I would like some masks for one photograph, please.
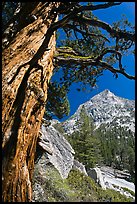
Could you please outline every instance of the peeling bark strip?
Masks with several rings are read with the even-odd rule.
[[[48,37],[47,44],[51,49],[47,51],[43,49],[40,56],[36,54],[40,48],[45,38],[44,34],[46,34],[51,24],[56,21],[56,16],[52,11],[60,5],[60,2],[49,2],[48,6],[40,2],[32,12],[38,18],[32,23],[28,25],[17,34],[15,39],[8,48],[3,51],[2,94],[2,98],[3,102],[2,107],[2,131],[3,141],[2,145],[3,151],[3,161],[2,172],[3,176],[2,185],[2,190],[3,202],[31,202],[32,196],[32,188],[31,184],[34,164],[34,156],[38,134],[45,109],[45,104],[47,97],[47,85],[53,72],[53,65],[52,61],[55,48],[55,33]]]

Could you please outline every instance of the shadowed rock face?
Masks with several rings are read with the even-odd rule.
[[[59,172],[62,178],[67,178],[69,172],[72,168],[74,160],[74,153],[75,153],[71,146],[65,138],[51,125],[48,127],[44,127],[46,126],[42,125],[41,130],[41,134],[39,144],[47,153],[47,157],[48,157],[50,163],[52,163]]]
[[[106,188],[104,181],[103,176],[99,168],[97,167],[95,168],[90,168],[88,171],[88,176],[89,176],[94,179],[96,183],[98,183],[103,189],[107,189]]]
[[[83,173],[87,176],[89,175],[87,173],[85,167],[83,164],[76,160],[74,160],[73,167],[74,169],[78,169],[79,171]]]

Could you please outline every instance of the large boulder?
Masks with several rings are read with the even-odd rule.
[[[59,172],[62,178],[67,178],[67,177],[69,173],[72,168],[74,160],[74,155],[75,153],[73,149],[66,139],[51,125],[47,127],[43,124],[41,128],[39,140],[39,144],[47,154],[47,156],[49,160],[50,164],[51,162]]]
[[[95,182],[99,184],[102,188],[102,189],[106,189],[106,186],[104,182],[104,178],[99,168],[97,167],[93,168],[90,168],[87,172],[89,177],[90,176],[93,180],[94,179]]]

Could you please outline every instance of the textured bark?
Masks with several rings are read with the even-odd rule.
[[[48,46],[52,48],[48,51],[44,51],[38,62],[37,66],[33,65],[33,66],[28,63],[35,55],[44,41],[44,37],[51,23],[56,21],[57,19],[52,10],[60,4],[59,2],[50,2],[45,4],[39,3],[32,13],[37,16],[37,19],[19,32],[8,48],[4,50],[2,56],[3,56],[2,63],[3,67],[2,74],[2,132],[3,139],[2,148],[3,153],[2,174],[2,192],[3,202],[30,202],[32,198],[32,191],[31,184],[33,172],[35,151],[38,134],[45,109],[45,104],[47,96],[47,91],[48,83],[52,75],[53,67],[52,61],[55,48],[55,31],[51,37],[50,37]]]

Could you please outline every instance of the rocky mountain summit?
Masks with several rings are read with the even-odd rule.
[[[81,104],[73,116],[69,119],[64,122],[63,125],[64,128],[66,133],[70,134],[78,129],[79,125],[80,117],[80,112],[83,106],[84,106],[88,116],[92,117],[93,120],[96,127],[96,129],[100,127],[101,124],[106,124],[107,127],[120,126],[126,128],[130,130],[134,133],[135,131],[135,102],[134,100],[130,100],[116,96],[107,89],[95,96],[85,103]]]

